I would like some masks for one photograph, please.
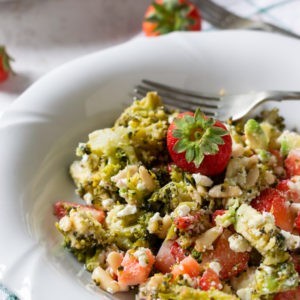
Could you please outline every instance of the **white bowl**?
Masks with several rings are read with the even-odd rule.
[[[55,218],[52,214],[52,204],[61,199],[70,201],[76,199],[73,184],[68,175],[68,167],[75,157],[74,151],[78,142],[85,141],[89,132],[96,129],[110,126],[123,108],[123,103],[128,101],[130,93],[136,83],[145,78],[205,92],[217,93],[222,88],[229,92],[246,92],[254,90],[300,90],[300,42],[293,39],[265,33],[238,31],[227,31],[223,32],[193,33],[175,33],[155,38],[139,38],[122,45],[71,62],[48,74],[28,89],[10,108],[2,117],[0,125],[1,156],[0,180],[1,184],[0,193],[1,204],[0,213],[0,280],[12,289],[23,299],[37,300],[70,299],[104,299],[106,294],[91,284],[90,274],[83,270],[81,265],[66,251],[61,247],[61,237],[54,226]],[[298,126],[300,102],[278,104],[290,127]],[[117,298],[129,299],[129,295],[116,295]]]

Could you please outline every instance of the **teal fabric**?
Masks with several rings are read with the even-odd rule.
[[[19,300],[19,298],[12,292],[2,284],[0,284],[0,300]]]

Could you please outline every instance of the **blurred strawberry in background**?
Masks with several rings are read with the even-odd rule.
[[[13,59],[8,55],[4,46],[0,46],[0,83],[6,80],[9,76],[9,75],[13,73],[12,69],[11,68],[10,63]]]
[[[155,0],[148,8],[145,13],[143,25],[143,30],[146,36],[156,36],[168,33],[174,31],[197,31],[201,30],[201,17],[199,9],[193,4],[187,0]]]

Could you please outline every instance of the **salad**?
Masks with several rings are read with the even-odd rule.
[[[298,299],[300,295],[299,279],[300,265],[300,147],[300,134],[285,129],[283,120],[276,109],[265,111],[255,118],[236,122],[229,120],[225,124],[204,115],[201,111],[180,113],[166,108],[158,94],[150,91],[143,100],[137,100],[121,114],[112,127],[98,130],[89,134],[87,142],[79,144],[76,150],[79,160],[74,161],[70,167],[70,174],[76,186],[76,192],[83,199],[81,204],[65,201],[55,202],[54,213],[58,219],[55,225],[64,238],[64,245],[91,273],[92,280],[102,289],[112,294],[135,289],[138,299],[277,299]]]

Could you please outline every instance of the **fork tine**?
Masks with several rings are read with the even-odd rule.
[[[168,98],[164,98],[164,104],[169,108],[170,108],[182,111],[194,111],[198,108],[200,108],[203,113],[209,116],[216,116],[216,115],[215,111],[209,111],[209,110],[198,105],[189,105],[186,103],[182,102],[178,102],[176,103],[172,100]],[[139,90],[135,90],[134,92],[134,96],[138,97],[136,98],[144,97],[145,95],[145,93]]]
[[[174,99],[174,95],[167,94],[162,92],[159,92],[160,96],[162,96],[165,104],[170,107],[179,109],[185,111],[194,111],[198,108],[200,108],[202,112],[210,116],[214,116],[216,115],[216,111],[218,107],[214,105],[206,105],[202,103],[198,102],[189,102],[184,99],[185,98],[179,99]],[[151,91],[151,89],[149,89],[143,86],[139,85],[134,89],[135,96],[139,97],[143,97],[145,96],[147,92]]]
[[[164,92],[164,91],[172,93],[176,93],[176,94],[184,96],[193,98],[197,98],[196,102],[191,100],[189,101],[197,104],[199,100],[204,99],[202,100],[216,101],[220,101],[219,97],[210,96],[191,91],[192,90],[187,90],[180,88],[178,88],[164,84],[159,83],[152,81],[144,79],[141,81],[146,85],[150,86],[152,89],[153,87],[159,92]],[[186,102],[189,99],[185,99]],[[214,105],[210,103],[209,105]]]
[[[213,109],[215,110],[218,109],[218,105],[209,103],[212,100],[206,101],[204,101],[200,99],[190,99],[186,97],[188,96],[179,96],[173,93],[162,90],[160,90],[156,89],[156,90],[160,96],[161,96],[165,99],[169,99],[169,103],[171,100],[173,104],[179,105],[184,103],[188,105],[189,107],[193,106],[194,107],[198,107],[200,106],[204,108]],[[138,85],[135,87],[136,91],[140,91],[144,96],[147,92],[154,90],[152,89],[142,85]]]

